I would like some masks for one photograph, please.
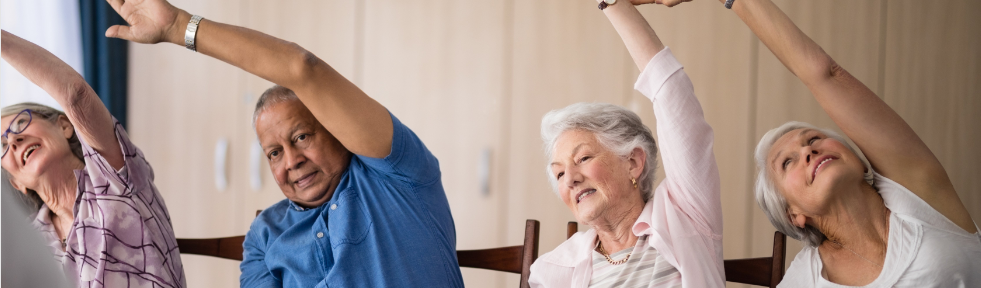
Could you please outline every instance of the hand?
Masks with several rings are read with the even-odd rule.
[[[140,43],[151,44],[162,42],[183,43],[183,34],[190,16],[185,16],[186,12],[176,8],[164,0],[107,0],[111,6],[130,26],[116,25],[109,27],[106,32],[106,37],[118,38]]]
[[[630,0],[630,2],[634,5],[639,5],[655,3],[656,4],[661,4],[665,5],[669,7],[672,7],[679,4],[683,2],[689,2],[693,0]]]

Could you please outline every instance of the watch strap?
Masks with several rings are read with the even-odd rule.
[[[203,17],[198,15],[193,15],[190,20],[187,26],[185,33],[185,47],[189,50],[196,52],[196,46],[195,42],[196,38],[196,34],[200,21],[203,20]]]

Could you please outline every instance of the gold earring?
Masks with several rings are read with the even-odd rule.
[[[638,186],[635,178],[631,178],[631,182],[632,182],[634,188],[637,188]]]

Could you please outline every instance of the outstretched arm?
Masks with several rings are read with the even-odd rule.
[[[104,157],[113,168],[118,170],[123,166],[124,162],[120,146],[115,134],[114,122],[109,112],[94,91],[81,76],[72,68],[45,49],[6,31],[2,31],[2,40],[0,44],[2,48],[2,58],[28,79],[40,87],[56,100],[62,107],[81,138]]]
[[[622,39],[636,65],[639,70],[643,71],[652,58],[665,47],[660,40],[653,29],[639,11],[632,5],[626,1],[622,1],[609,6],[603,11],[607,16]]]
[[[800,78],[813,94],[817,101],[844,133],[858,145],[877,171],[905,186],[960,227],[968,231],[976,231],[973,222],[957,195],[950,180],[940,162],[906,122],[871,90],[834,61],[822,48],[806,35],[770,0],[736,0],[732,8],[735,12],[790,71]]]
[[[719,174],[713,151],[713,131],[706,121],[690,80],[680,64],[658,38],[653,29],[636,8],[627,1],[619,1],[603,10],[621,37],[636,65],[642,71],[636,84],[635,88],[653,101],[657,128],[658,144],[667,182],[671,188],[667,190],[676,205],[702,227],[694,227],[703,234],[721,237],[722,223]]]
[[[199,23],[196,38],[197,51],[236,66],[251,73],[292,90],[312,113],[347,149],[356,154],[376,158],[383,158],[390,153],[393,129],[391,118],[386,108],[371,98],[318,57],[294,43],[282,40],[251,29],[224,24],[205,19]],[[143,43],[169,42],[183,46],[185,30],[191,15],[162,0],[108,0],[110,4],[131,26],[112,26],[106,31],[107,36]]]

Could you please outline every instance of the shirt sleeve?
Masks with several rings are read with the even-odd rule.
[[[246,236],[243,246],[243,260],[240,265],[241,274],[240,277],[240,287],[246,288],[247,287],[261,288],[270,287],[282,287],[282,282],[274,277],[265,264],[265,243],[258,231],[263,230],[258,228],[253,224]]]
[[[677,207],[701,227],[696,227],[702,234],[722,236],[721,202],[719,172],[713,151],[713,131],[705,120],[700,104],[695,95],[693,86],[689,78],[669,48],[665,48],[653,57],[639,77],[635,85],[636,89],[652,101],[656,119],[656,129],[660,153],[666,176],[663,185],[668,185],[665,189]]]
[[[104,178],[112,188],[99,190],[103,194],[110,194],[122,196],[127,196],[135,192],[144,193],[155,191],[155,189],[149,189],[152,184],[154,177],[152,167],[145,159],[141,150],[132,143],[127,133],[117,119],[113,116],[114,130],[124,161],[124,166],[119,170],[115,170],[101,154],[92,147],[81,137],[77,137],[80,143],[86,170],[93,181],[101,183]],[[79,135],[77,129],[74,134]]]
[[[440,173],[438,161],[435,157],[422,142],[417,135],[390,113],[393,124],[392,144],[390,154],[383,158],[373,158],[356,154],[359,159],[369,167],[382,173],[394,176],[394,177],[415,185],[424,185],[440,179]]]

